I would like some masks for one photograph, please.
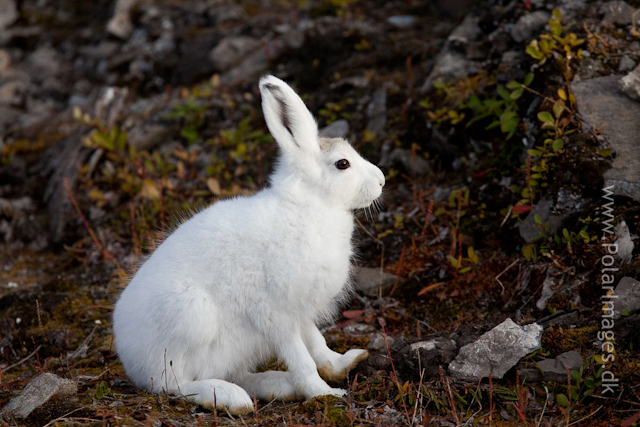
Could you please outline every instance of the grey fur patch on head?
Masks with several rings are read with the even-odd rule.
[[[336,145],[347,143],[346,139],[340,138],[329,138],[319,137],[319,143],[321,150],[326,152],[331,151],[332,148]]]

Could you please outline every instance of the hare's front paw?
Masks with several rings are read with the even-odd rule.
[[[359,349],[353,349],[340,356],[332,362],[318,366],[318,371],[322,378],[328,381],[339,382],[345,380],[349,371],[356,367],[358,363],[367,358],[369,354],[367,350]]]

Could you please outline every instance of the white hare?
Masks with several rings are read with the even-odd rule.
[[[246,413],[253,409],[253,398],[289,400],[325,395],[344,396],[345,390],[330,387],[324,380],[338,381],[345,378],[348,371],[368,355],[367,350],[351,350],[343,354],[330,350],[316,324],[332,318],[340,301],[347,295],[352,253],[353,210],[367,207],[381,195],[385,179],[381,170],[364,159],[343,138],[327,139],[319,137],[315,120],[298,95],[284,82],[272,76],[265,76],[260,81],[263,111],[269,129],[281,149],[281,156],[271,177],[271,186],[250,197],[241,197],[217,202],[178,227],[140,268],[116,304],[113,321],[116,348],[127,374],[137,386],[154,392],[165,391],[181,395],[211,410],[215,406],[233,414]],[[254,373],[256,366],[276,355],[289,370]]]

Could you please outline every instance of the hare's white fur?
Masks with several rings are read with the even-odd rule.
[[[322,378],[338,381],[368,353],[364,350],[351,350],[343,355],[330,350],[316,324],[331,318],[348,282],[352,254],[353,210],[368,206],[381,195],[385,177],[378,168],[362,158],[344,139],[319,139],[315,120],[298,95],[284,82],[271,75],[260,80],[264,115],[268,126],[282,151],[271,180],[271,186],[253,196],[221,201],[198,213],[177,228],[141,267],[122,294],[115,307],[113,323],[117,351],[128,375],[137,386],[155,392],[164,391],[182,395],[201,405],[241,413],[253,410],[252,398],[291,400],[329,394],[340,396],[346,391],[330,387]],[[253,373],[256,366],[275,355],[286,364],[289,371]],[[351,166],[341,171],[335,163],[346,158]]]

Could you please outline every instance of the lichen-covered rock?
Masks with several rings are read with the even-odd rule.
[[[620,280],[614,291],[616,298],[611,300],[614,302],[614,309],[615,317],[619,317],[623,313],[633,314],[635,312],[640,310],[640,282],[630,277],[625,277]]]
[[[354,280],[357,291],[358,290],[364,294],[370,296],[377,296],[381,292],[389,290],[395,283],[397,279],[397,276],[392,274],[383,272],[378,268],[371,268],[361,267],[356,270]]]
[[[536,33],[547,23],[551,16],[548,11],[536,11],[524,15],[520,17],[511,30],[511,35],[514,40],[519,43],[529,41],[533,36]]]
[[[492,373],[493,378],[502,378],[507,371],[517,364],[521,358],[540,348],[543,328],[535,323],[522,327],[518,325],[509,318],[502,323],[483,335],[476,341],[463,347],[456,358],[449,366],[449,373],[458,378],[475,381],[487,377]]]
[[[620,87],[623,92],[633,100],[640,101],[640,65],[620,80]]]
[[[632,100],[620,92],[619,85],[620,77],[613,75],[580,81],[572,84],[572,91],[576,98],[578,112],[582,120],[586,122],[585,129],[592,129],[601,128],[605,123],[602,134],[616,152],[616,156],[612,163],[612,168],[604,173],[605,187],[612,186],[613,194],[632,198],[640,202],[640,151],[637,147],[638,135],[640,135],[640,103]]]
[[[71,396],[77,394],[77,385],[72,381],[61,378],[51,373],[45,373],[38,376],[25,387],[20,394],[11,399],[2,411],[18,418],[26,418],[35,410],[44,405],[53,398],[61,398]]]

